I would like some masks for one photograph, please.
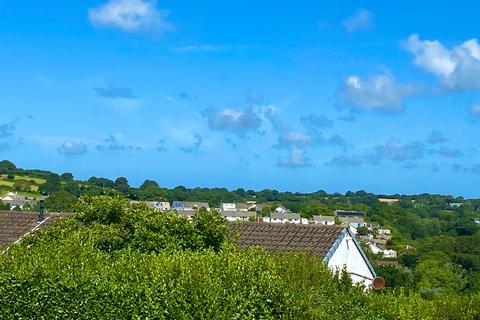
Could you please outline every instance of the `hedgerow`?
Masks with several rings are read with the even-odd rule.
[[[259,249],[241,250],[228,240],[224,241],[227,225],[205,211],[191,223],[172,214],[154,212],[140,205],[131,205],[119,199],[91,198],[82,200],[77,209],[78,214],[36,234],[11,247],[7,253],[0,256],[0,319],[433,319],[480,319],[480,295],[441,296],[432,300],[422,299],[418,293],[402,291],[373,292],[352,285],[346,276],[332,275],[319,258],[300,253],[270,255]]]

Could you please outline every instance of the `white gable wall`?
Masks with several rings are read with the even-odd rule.
[[[360,250],[353,239],[348,233],[342,240],[328,262],[328,267],[333,271],[341,270],[345,266],[347,271],[350,275],[353,283],[363,283],[367,287],[371,287],[372,281],[375,276],[371,271]]]

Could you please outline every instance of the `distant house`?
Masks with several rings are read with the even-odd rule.
[[[375,243],[369,242],[368,245],[373,254],[378,254],[382,253],[383,255],[383,249],[379,248]]]
[[[263,218],[263,222],[268,223],[284,223],[301,224],[302,221],[299,213],[281,213],[275,212],[270,215],[270,217],[265,217]]]
[[[384,250],[383,253],[383,257],[386,258],[397,258],[397,252],[395,250],[391,250],[391,249],[389,250]]]
[[[463,203],[454,202],[450,202],[452,203],[449,203],[449,206],[452,208],[457,208],[463,205]]]
[[[354,216],[339,216],[339,221],[340,219],[341,224],[345,225],[349,225],[357,229],[360,227],[366,227],[367,223],[365,221],[362,217]]]
[[[400,201],[398,200],[400,199],[392,198],[378,198],[378,201],[381,203],[386,203],[388,205],[392,205]]]
[[[313,218],[314,224],[327,225],[334,225],[335,223],[335,217],[331,216],[325,216],[317,215],[313,215]]]
[[[147,204],[148,207],[159,211],[166,211],[170,210],[170,203],[168,202],[162,202],[152,201],[148,201]]]
[[[331,270],[338,271],[345,268],[346,272],[350,275],[353,283],[360,283],[367,287],[371,287],[373,281],[376,276],[375,272],[358,242],[348,229],[337,225],[332,226],[289,224],[273,224],[251,223],[231,224],[232,232],[238,236],[236,240],[240,247],[245,248],[258,246],[263,248],[268,252],[293,252],[304,251],[314,255],[319,255]]]
[[[391,230],[389,229],[381,228],[377,230],[377,234],[382,235],[389,235],[391,234]]]
[[[173,201],[172,206],[172,210],[190,210],[190,211],[202,209],[203,208],[207,210],[210,210],[209,204],[205,202],[179,201]]]
[[[285,214],[289,212],[289,210],[283,207],[278,207],[275,209],[275,213]]]
[[[480,217],[474,219],[475,223],[480,224]]]
[[[336,216],[341,217],[361,217],[365,215],[365,212],[359,211],[338,210],[337,210],[334,211],[334,212]]]
[[[222,203],[220,206],[220,211],[248,211],[248,205],[245,203]]]
[[[22,209],[27,206],[31,207],[35,206],[38,202],[35,200],[13,192],[10,192],[0,198],[0,200],[4,203],[9,205],[11,210],[18,208]]]
[[[247,221],[251,218],[256,219],[256,213],[251,211],[247,211],[238,210],[234,211],[221,211],[221,216],[225,219],[230,222],[241,221]]]

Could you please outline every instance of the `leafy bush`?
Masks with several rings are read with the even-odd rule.
[[[203,211],[191,223],[171,213],[159,213],[137,204],[130,204],[120,198],[83,198],[77,206],[78,214],[75,218],[68,218],[23,240],[0,257],[0,319],[365,319],[480,319],[480,295],[458,295],[451,293],[441,295],[431,300],[424,300],[419,294],[400,290],[389,290],[381,292],[371,292],[353,285],[346,274],[332,275],[320,258],[303,253],[270,255],[258,249],[241,250],[228,240],[224,241],[227,230],[225,223],[214,213]]]

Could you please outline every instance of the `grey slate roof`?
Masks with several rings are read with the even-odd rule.
[[[335,222],[335,217],[333,216],[327,216],[317,215],[313,215],[313,220],[318,221],[328,221]]]
[[[256,212],[242,211],[237,210],[235,211],[223,211],[220,213],[222,217],[242,217],[247,218],[252,216],[256,216]]]
[[[205,202],[182,201],[181,201],[173,201],[172,208],[173,209],[197,209],[204,208],[209,209],[209,204]]]
[[[254,246],[258,246],[263,248],[270,252],[287,251],[304,251],[325,256],[339,236],[344,228],[337,226],[305,225],[285,224],[248,223],[244,223],[230,224],[233,236],[238,236],[236,241],[240,247],[245,248]]]
[[[273,212],[275,213],[271,213],[270,218],[273,219],[301,219],[300,214],[296,213],[279,213]]]

